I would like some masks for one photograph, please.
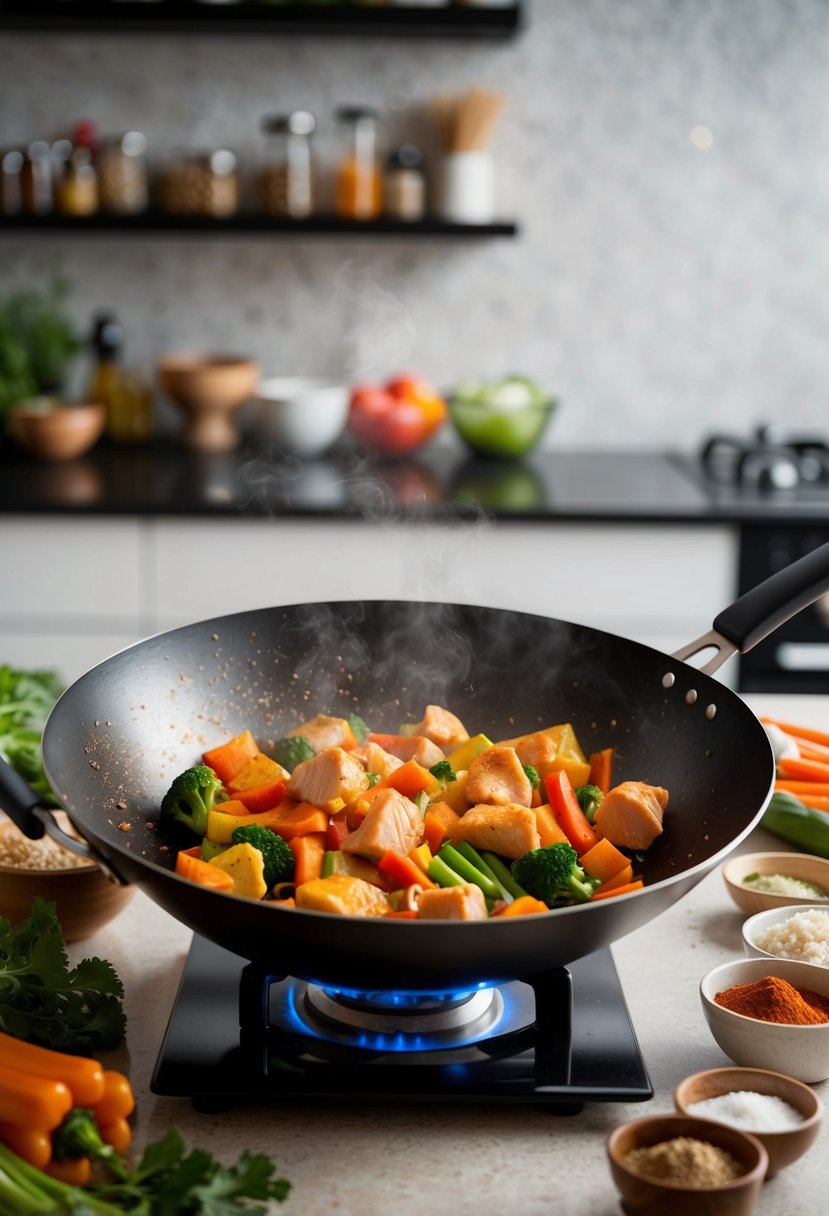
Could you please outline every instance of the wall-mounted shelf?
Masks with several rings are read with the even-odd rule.
[[[241,0],[237,3],[200,3],[196,0],[166,0],[152,4],[135,0],[12,0],[0,0],[0,30],[34,33],[201,33],[229,34],[233,32],[280,35],[369,35],[508,39],[522,27],[521,3],[500,7],[478,7],[449,4],[443,7],[342,4],[321,5],[268,3],[264,0]]]
[[[379,237],[456,237],[460,238],[513,237],[518,234],[517,224],[508,220],[484,224],[460,224],[429,217],[419,221],[407,221],[385,218],[369,221],[357,221],[322,215],[299,221],[244,213],[226,218],[168,215],[156,212],[148,212],[133,216],[99,214],[87,217],[77,217],[55,214],[39,216],[26,214],[0,217],[0,233],[99,235],[116,234],[130,236],[149,234],[186,237],[211,236],[257,236],[292,237],[333,235],[373,239]]]

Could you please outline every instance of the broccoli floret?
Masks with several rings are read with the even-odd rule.
[[[238,826],[233,832],[231,839],[233,845],[248,843],[258,850],[262,855],[264,863],[263,877],[269,891],[277,883],[290,880],[294,873],[294,855],[290,847],[284,839],[271,829],[260,824]]]
[[[307,737],[303,735],[290,735],[279,740],[275,745],[273,758],[284,768],[290,772],[300,763],[310,759],[316,754],[315,750]]]
[[[539,785],[540,779],[537,769],[530,765],[525,764],[521,766],[530,783],[534,790]]]
[[[444,785],[456,780],[456,776],[448,760],[443,760],[438,762],[429,768],[429,772]]]
[[[208,814],[214,808],[219,794],[223,792],[223,785],[212,769],[205,765],[198,765],[187,770],[177,776],[162,800],[160,809],[162,816],[176,821],[202,837],[207,833]]]
[[[52,1150],[56,1161],[62,1162],[68,1159],[75,1159],[87,1157],[103,1162],[111,1173],[124,1180],[128,1174],[127,1168],[115,1149],[103,1142],[94,1113],[91,1109],[76,1107],[69,1111],[61,1123],[52,1134]]]
[[[596,812],[602,801],[604,796],[600,788],[592,783],[575,788],[574,792],[578,802],[589,823],[594,822]]]
[[[367,741],[369,733],[368,727],[364,720],[357,714],[350,714],[347,720],[349,725],[359,744],[362,745]]]
[[[598,880],[589,878],[578,862],[576,850],[566,843],[560,842],[531,850],[512,863],[511,872],[516,881],[530,894],[551,906],[584,902],[590,899],[599,884]]]
[[[372,788],[381,779],[378,773],[371,772],[367,772],[366,775],[368,779],[368,788]]]

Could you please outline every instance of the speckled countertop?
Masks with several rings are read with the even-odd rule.
[[[741,956],[741,915],[730,901],[717,869],[662,916],[616,943],[612,951],[655,1096],[646,1103],[589,1103],[576,1116],[558,1116],[533,1106],[406,1104],[392,1095],[383,1103],[321,1102],[237,1106],[219,1115],[196,1113],[188,1100],[152,1095],[149,1085],[190,942],[190,931],[139,893],[114,922],[70,950],[74,959],[95,953],[113,960],[125,984],[128,1025],[127,1046],[114,1054],[113,1066],[129,1069],[137,1095],[136,1144],[138,1148],[176,1123],[191,1144],[205,1144],[229,1163],[244,1149],[269,1153],[294,1186],[283,1216],[423,1216],[477,1216],[484,1210],[511,1216],[617,1216],[620,1210],[605,1158],[605,1138],[619,1122],[648,1113],[671,1112],[673,1087],[687,1074],[729,1063],[708,1032],[699,1003],[698,980],[712,966]],[[811,1216],[824,1208],[829,1125],[806,1156],[765,1185],[755,1216]],[[829,697],[747,697],[752,708],[829,729]],[[744,852],[781,847],[780,842],[758,828],[739,848]],[[827,1102],[829,1081],[814,1087]]]

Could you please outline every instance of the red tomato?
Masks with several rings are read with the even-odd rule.
[[[403,454],[412,451],[423,444],[443,421],[446,415],[446,405],[427,381],[415,376],[400,376],[391,380],[382,388],[364,385],[357,386],[352,393],[349,421],[349,429],[367,446],[387,454]]]

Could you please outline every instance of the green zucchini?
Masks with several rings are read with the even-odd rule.
[[[761,826],[778,836],[818,856],[829,858],[829,814],[806,806],[793,795],[787,792],[781,791],[774,794],[761,820]]]

